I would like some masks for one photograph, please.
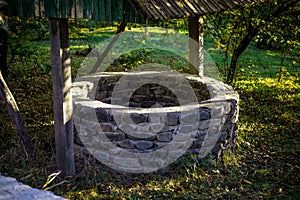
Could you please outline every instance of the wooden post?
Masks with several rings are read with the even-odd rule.
[[[203,37],[200,24],[199,21],[199,17],[190,17],[188,20],[189,35],[190,39],[189,46],[189,51],[190,69],[190,73],[192,74],[196,74],[202,77],[203,77],[204,73],[204,68],[203,64],[204,60],[203,47]]]
[[[15,100],[4,79],[0,69],[0,98],[1,100],[5,105],[7,109],[14,127],[19,137],[20,141],[20,142],[25,152],[26,156],[30,158],[34,158],[35,156],[34,146],[28,133],[27,130],[24,125],[19,109]]]
[[[63,176],[71,176],[75,174],[74,150],[73,135],[72,106],[72,97],[70,93],[71,83],[71,74],[69,42],[68,25],[68,19],[59,19],[49,18],[50,36],[51,55],[52,75],[53,94],[54,124],[55,135],[56,149],[56,161],[58,169],[61,170]]]

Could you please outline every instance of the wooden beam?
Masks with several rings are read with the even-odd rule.
[[[202,30],[199,21],[199,17],[190,17],[188,20],[189,38],[190,36],[189,45],[189,53],[190,69],[190,73],[192,74],[196,74],[202,77],[203,77],[204,73],[203,63],[204,59],[203,48],[203,39]]]
[[[68,19],[61,19],[49,18],[50,36],[51,55],[52,73],[53,97],[54,121],[55,138],[56,146],[56,161],[58,169],[61,170],[63,176],[73,176],[75,173],[73,133],[72,108],[72,98],[70,92],[71,82],[70,55],[69,44],[68,23]]]
[[[98,55],[97,61],[96,62],[92,69],[90,70],[89,74],[93,74],[97,72],[98,68],[100,67],[103,62],[105,58],[109,53],[119,38],[122,32],[124,32],[127,25],[127,23],[125,22],[121,22],[118,26],[117,30],[116,35],[113,36],[112,40],[101,55]]]
[[[21,144],[27,157],[33,159],[31,158],[35,158],[35,155],[34,146],[31,139],[29,134],[28,134],[27,130],[24,125],[19,109],[15,100],[4,79],[0,70],[0,99],[4,104],[6,106],[7,110],[17,134],[18,134],[20,141]]]

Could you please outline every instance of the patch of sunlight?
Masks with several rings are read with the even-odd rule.
[[[277,56],[275,51],[271,51],[267,50],[266,53],[266,55],[271,56]]]
[[[74,49],[85,49],[90,47],[87,45],[72,45],[71,48]]]
[[[211,47],[206,50],[208,51],[220,51],[220,49],[218,48],[213,48]]]
[[[270,172],[269,169],[263,168],[265,169],[257,169],[256,168],[255,173],[266,175],[271,173]]]
[[[106,27],[94,28],[93,32],[112,32],[117,30],[117,28],[112,26],[110,26]]]
[[[146,186],[148,190],[159,191],[162,189],[160,184],[159,183],[155,181],[152,181],[148,183],[147,184]]]
[[[238,154],[235,154],[230,151],[226,151],[224,155],[224,164],[227,165],[233,165],[237,166],[238,164]]]
[[[178,33],[173,29],[169,29],[157,27],[147,27],[148,34],[149,33],[156,33],[169,34],[173,33],[171,34]],[[131,31],[136,32],[145,32],[146,30],[146,28],[144,27],[140,27],[142,28],[131,28],[130,32]]]
[[[89,33],[90,31],[90,29],[88,28],[80,28],[80,33]]]

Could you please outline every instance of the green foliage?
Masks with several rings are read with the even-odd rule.
[[[159,22],[159,26],[166,28],[170,28],[182,33],[187,34],[188,34],[188,19],[172,19],[174,20],[170,20]]]
[[[245,6],[245,7],[208,16],[205,26],[206,35],[209,35],[219,49],[221,49],[224,55],[223,65],[224,69],[223,72],[226,77],[232,69],[234,71],[236,66],[233,65],[233,59],[245,50],[243,47],[248,47],[244,40],[251,39],[256,39],[257,47],[266,48],[270,47],[281,55],[283,60],[288,55],[293,58],[299,59],[299,49],[300,45],[299,40],[299,25],[300,6],[299,1],[295,0],[290,1],[280,0],[274,1],[265,1],[264,3]],[[257,34],[251,35],[257,31]]]
[[[31,18],[25,19],[17,17],[13,17],[9,19],[9,36],[8,40],[9,48],[9,58],[8,65],[10,65],[14,62],[19,62],[32,67],[33,68],[37,67],[37,68],[45,73],[49,73],[51,69],[50,63],[48,58],[51,58],[48,54],[49,50],[49,46],[48,42],[44,42],[40,43],[39,40],[49,40],[49,32],[48,23],[46,18]],[[38,43],[40,46],[47,45],[44,49],[40,48],[37,50],[36,46]],[[10,70],[14,72],[14,69]]]
[[[48,40],[49,38],[49,33],[48,22],[47,18],[33,18],[35,17],[27,18],[11,17],[9,20],[9,29],[11,36],[12,40],[17,40],[18,42],[29,41],[33,41]]]

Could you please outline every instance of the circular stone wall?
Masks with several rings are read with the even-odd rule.
[[[167,146],[176,138],[179,132],[193,133],[184,139],[176,140],[176,144],[180,143],[184,144],[188,142],[189,144],[185,150],[185,154],[191,153],[197,154],[201,157],[209,155],[215,158],[219,158],[223,152],[234,147],[237,136],[238,110],[238,95],[231,87],[213,79],[207,78],[202,78],[191,75],[183,75],[193,89],[197,100],[194,105],[190,104],[182,105],[178,99],[178,95],[163,84],[150,83],[142,84],[133,91],[128,91],[132,86],[132,79],[135,83],[146,81],[140,73],[135,73],[100,73],[79,78],[73,85],[72,91],[74,100],[74,119],[77,131],[76,139],[78,143],[82,142],[87,149],[95,156],[96,155],[111,162],[115,159],[111,157],[115,149],[121,148],[125,149],[129,152],[140,153],[154,152]],[[105,136],[105,141],[115,145],[108,152],[100,151],[95,147],[103,144],[104,139],[100,137],[98,133],[99,129]],[[133,77],[126,80],[122,80],[122,85],[118,85],[116,90],[116,85],[124,75],[129,75]],[[189,109],[197,109],[197,116],[189,115]],[[170,81],[176,86],[181,87],[180,83],[170,77]],[[188,91],[183,88],[180,95],[187,96],[192,95],[184,91]],[[154,78],[159,72],[147,72],[148,76],[152,74]],[[123,97],[127,99],[118,98],[113,99],[114,96]],[[185,123],[189,124],[186,126],[180,126]],[[194,124],[192,120],[197,120]],[[119,159],[124,159],[121,155]]]

